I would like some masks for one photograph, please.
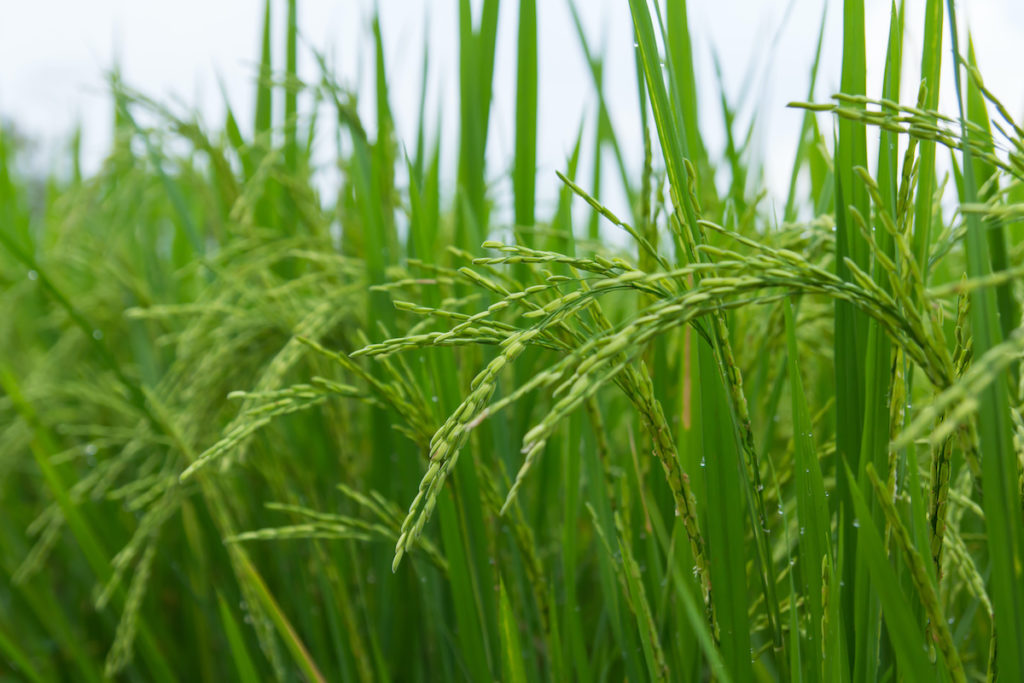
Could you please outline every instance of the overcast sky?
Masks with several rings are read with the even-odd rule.
[[[218,128],[224,111],[218,79],[222,82],[240,120],[251,121],[262,2],[258,0],[177,0],[172,3],[141,0],[37,0],[33,2],[8,2],[0,28],[0,116],[14,120],[21,131],[53,148],[79,121],[83,126],[86,164],[95,169],[109,143],[111,104],[104,92],[104,74],[117,60],[128,84],[158,98],[175,98],[197,108],[205,120]],[[699,72],[702,117],[713,152],[721,146],[720,117],[711,58],[712,48],[721,56],[729,99],[744,105],[743,114],[759,110],[759,144],[772,188],[785,187],[801,114],[785,108],[786,101],[805,98],[809,69],[824,5],[820,0],[795,0],[784,24],[786,2],[747,0],[690,0],[689,9]],[[417,119],[423,37],[429,41],[432,66],[427,111],[443,111],[441,135],[454,136],[457,117],[457,0],[379,0],[398,134],[411,144]],[[595,112],[592,91],[565,0],[538,1],[540,36],[540,197],[550,199],[554,192],[553,170],[562,168],[583,116]],[[606,91],[629,162],[638,168],[641,154],[631,30],[627,0],[576,0],[592,41],[606,50]],[[985,81],[1014,114],[1024,118],[1024,81],[1021,77],[1020,46],[1024,39],[1024,3],[1020,0],[972,0],[959,3],[962,23],[970,24]],[[372,84],[372,40],[368,29],[374,3],[360,0],[299,0],[300,30],[307,44],[332,54],[342,83],[353,86]],[[502,1],[489,162],[493,177],[512,155],[514,113],[516,1]],[[879,94],[889,11],[888,2],[866,0],[870,94]],[[841,1],[830,2],[818,100],[837,90],[841,52]],[[916,93],[924,0],[907,1],[905,93]],[[315,66],[307,51],[300,55],[300,75],[315,79]],[[275,35],[280,36],[286,3],[274,0]],[[283,45],[276,45],[275,66],[282,65]],[[372,97],[363,96],[363,107],[372,113]],[[947,54],[943,78],[950,74]]]

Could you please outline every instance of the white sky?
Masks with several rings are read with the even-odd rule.
[[[219,129],[224,109],[217,79],[221,78],[240,122],[251,122],[262,4],[261,0],[177,0],[172,3],[147,0],[7,0],[0,32],[0,114],[52,151],[79,121],[83,126],[86,168],[95,168],[109,143],[111,103],[104,91],[104,73],[118,60],[127,83],[157,98],[174,98],[197,108],[208,123]],[[801,114],[784,106],[787,101],[804,99],[823,0],[797,0],[773,50],[771,43],[781,24],[786,3],[751,0],[689,0],[691,28],[695,40],[702,118],[713,154],[722,147],[721,118],[710,54],[713,45],[721,57],[729,96],[734,105],[742,98],[741,123],[756,106],[760,116],[758,140],[773,191],[784,193]],[[379,0],[393,102],[400,137],[412,146],[416,124],[424,33],[430,43],[431,75],[427,108],[431,114],[442,109],[442,147],[453,151],[457,117],[457,0]],[[563,168],[582,116],[595,112],[595,99],[565,0],[539,0],[540,104],[539,197],[551,201],[557,188],[553,170]],[[605,89],[629,164],[638,170],[642,154],[627,0],[576,0],[593,44],[606,46]],[[1024,118],[1024,84],[1019,67],[1024,36],[1024,3],[1020,0],[973,0],[959,3],[960,23],[970,25],[985,81],[1015,115]],[[304,0],[299,7],[300,30],[308,44],[332,55],[343,84],[363,85],[362,108],[372,114],[372,38],[368,29],[373,3],[363,0]],[[503,0],[501,10],[489,167],[492,178],[507,166],[513,146],[517,1]],[[879,95],[890,4],[879,0],[866,0],[869,63],[868,92]],[[821,101],[838,88],[842,1],[832,0],[828,12],[825,48],[817,97]],[[903,99],[910,102],[916,94],[924,0],[908,0]],[[316,78],[314,59],[300,49],[300,76]],[[281,35],[286,3],[274,0],[275,37]],[[283,66],[283,43],[275,39],[275,67]],[[943,93],[949,95],[949,61],[945,56]],[[952,114],[953,103],[945,97],[943,107]],[[449,174],[454,161],[444,158]]]

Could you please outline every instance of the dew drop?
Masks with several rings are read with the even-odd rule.
[[[92,338],[98,341],[103,339],[103,335],[102,331],[98,329],[94,329],[92,332]]]
[[[28,279],[31,281],[35,281],[38,279],[38,275],[37,271],[33,270],[29,270],[27,274]]]

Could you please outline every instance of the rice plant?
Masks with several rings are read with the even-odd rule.
[[[921,17],[892,6],[882,92],[867,92],[864,0],[843,1],[843,36],[817,36],[842,43],[841,92],[820,96],[818,61],[809,70],[808,97],[787,111],[804,122],[781,215],[766,201],[765,176],[722,85],[697,82],[686,3],[631,0],[637,91],[642,131],[617,131],[608,112],[601,57],[569,2],[598,103],[557,178],[538,176],[538,5],[518,2],[515,84],[494,81],[500,3],[459,1],[459,135],[447,140],[421,116],[414,141],[397,137],[381,23],[371,24],[375,79],[367,93],[337,80],[330,58],[311,49],[319,80],[298,79],[297,1],[288,0],[284,56],[272,55],[271,3],[266,0],[253,121],[204,122],[191,112],[155,100],[110,74],[115,140],[100,171],[83,175],[73,143],[70,174],[41,181],[24,172],[13,130],[0,128],[0,493],[5,514],[0,519],[0,673],[15,680],[508,680],[1024,681],[1024,438],[1021,309],[1024,130],[984,82],[952,1],[928,0]],[[516,90],[514,157],[499,171],[487,151],[494,88]],[[706,142],[697,101],[720,99],[728,144],[720,156]],[[602,150],[611,150],[628,212],[618,215],[602,201]],[[920,75],[902,68],[906,22],[924,36]],[[342,180],[335,192],[315,151],[327,144]],[[643,167],[631,169],[621,147],[637,135],[644,141]],[[538,182],[558,187],[555,207],[537,201]],[[941,74],[943,35],[952,44],[954,70]],[[374,121],[360,117],[359,96],[374,98]],[[956,111],[938,111],[939,91],[954,93]],[[457,168],[442,168],[442,150],[452,148]]]

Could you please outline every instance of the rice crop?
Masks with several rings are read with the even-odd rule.
[[[781,211],[766,200],[766,177],[722,84],[698,82],[686,2],[629,1],[638,91],[610,93],[602,86],[603,58],[570,5],[597,102],[556,178],[538,175],[539,9],[535,0],[518,1],[515,84],[495,84],[499,1],[458,2],[458,130],[450,139],[427,122],[425,87],[415,139],[398,139],[381,22],[367,34],[376,77],[364,92],[337,80],[330,57],[308,47],[319,78],[300,80],[297,0],[287,0],[287,22],[278,28],[265,1],[253,121],[239,121],[232,108],[213,126],[110,75],[115,137],[100,170],[83,174],[77,136],[68,152],[69,172],[41,178],[25,171],[23,145],[10,127],[0,129],[0,678],[32,681],[427,680],[1024,681],[1024,394],[1021,278],[1024,274],[1024,129],[984,81],[953,1],[927,0],[920,16],[892,5],[881,92],[867,92],[864,0],[843,0],[842,36],[816,36],[842,45],[841,92],[822,95],[818,60],[808,67],[807,96],[784,113],[803,122]],[[515,90],[513,157],[499,167],[487,151],[496,85]],[[640,111],[643,165],[632,170],[608,110],[612,95]],[[696,103],[721,100],[727,143],[722,154],[710,152]],[[923,35],[920,74],[905,67],[904,31]],[[600,199],[610,176],[629,203],[618,215]],[[537,200],[541,183],[559,193],[553,208]],[[951,44],[954,68],[942,73],[943,36]],[[939,111],[939,92],[952,93],[955,111]],[[359,96],[373,98],[372,118],[360,113]],[[285,54],[271,54],[281,32]]]

